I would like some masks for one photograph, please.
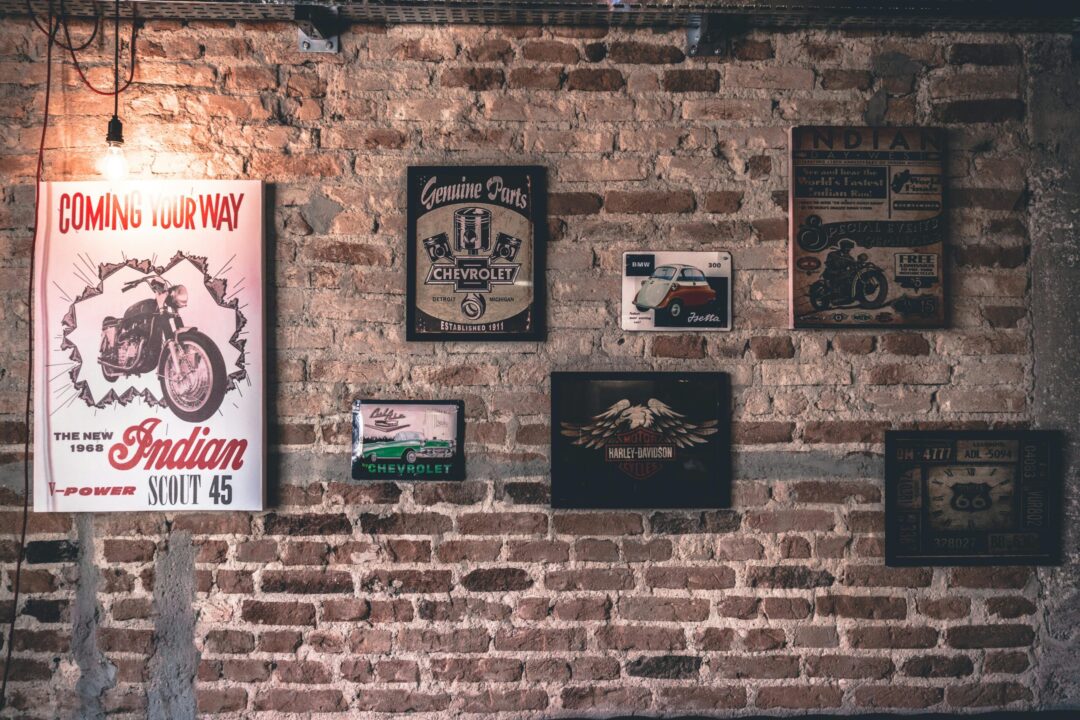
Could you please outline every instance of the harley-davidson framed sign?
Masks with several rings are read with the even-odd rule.
[[[407,340],[541,340],[545,332],[543,255],[546,243],[546,197],[544,168],[535,166],[444,166],[408,168],[407,269]]]
[[[730,506],[730,377],[724,373],[558,372],[551,374],[552,412],[552,507],[561,508],[717,508]]]
[[[622,285],[622,326],[623,330],[678,331],[731,330],[731,255],[727,252],[636,251],[624,253]]]
[[[48,182],[42,190],[35,250],[34,367],[34,511],[91,512],[110,511],[261,510],[264,496],[263,192],[259,181]]]
[[[946,323],[944,249],[945,227],[943,196],[945,133],[941,128],[888,128],[808,126],[792,128],[789,198],[789,265],[790,321],[792,328],[853,327],[941,327]]]
[[[464,401],[385,400],[361,399],[353,402],[353,428],[352,477],[357,480],[462,480],[465,474],[464,439]]]
[[[886,563],[893,566],[930,565],[1045,565],[1060,563],[1061,466],[1059,434],[1048,431],[1005,430],[1001,431],[899,431],[886,433]]]

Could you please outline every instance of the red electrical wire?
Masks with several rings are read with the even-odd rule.
[[[13,586],[13,599],[2,682],[0,686],[0,712],[6,705],[8,680],[12,663],[13,644],[20,591],[21,568],[23,560],[28,525],[30,486],[30,426],[34,357],[33,331],[34,281],[36,258],[36,245],[46,136],[48,128],[52,73],[52,51],[56,33],[61,25],[58,19],[54,29],[51,4],[48,17],[47,47],[46,76],[43,118],[36,165],[34,213],[29,272],[28,307],[28,341],[29,353],[26,380],[26,402],[25,409],[26,427],[24,439],[24,491],[21,535],[16,562]]]

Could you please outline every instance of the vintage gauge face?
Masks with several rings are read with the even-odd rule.
[[[1012,527],[1015,522],[1015,476],[1013,467],[1005,465],[944,465],[927,468],[928,504],[931,527],[945,531],[996,530]]]

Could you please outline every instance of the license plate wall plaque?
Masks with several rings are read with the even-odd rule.
[[[945,133],[941,128],[884,128],[811,126],[791,129],[791,164],[789,195],[789,265],[790,321],[792,328],[855,327],[943,327],[946,321],[943,251],[946,221],[943,204]]]
[[[622,285],[622,329],[632,331],[694,331],[731,329],[731,255],[727,252],[636,251],[624,253]]]
[[[556,508],[721,508],[730,506],[730,377],[723,373],[665,373],[631,372],[578,373],[558,372],[552,374],[552,506]]]
[[[464,401],[415,401],[362,399],[353,402],[353,430],[352,478],[358,480],[463,480],[465,475],[464,438]]]
[[[409,167],[408,176],[406,339],[411,340],[542,340],[544,336],[544,291],[543,256],[547,232],[545,170],[536,166],[450,166],[442,167]]]
[[[1061,466],[1059,434],[1047,431],[945,431],[887,432],[886,439],[886,561],[889,566],[968,565],[1051,565],[1060,563]]]

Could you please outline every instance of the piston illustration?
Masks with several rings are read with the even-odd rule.
[[[491,227],[492,215],[490,210],[477,207],[465,207],[455,211],[453,216],[454,230],[454,247],[457,252],[464,252],[469,255],[473,256],[489,252],[491,248]]]

